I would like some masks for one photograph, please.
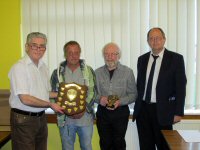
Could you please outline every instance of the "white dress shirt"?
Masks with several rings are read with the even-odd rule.
[[[157,56],[160,56],[156,59],[156,63],[154,73],[152,85],[151,98],[150,102],[155,103],[156,103],[156,88],[158,77],[159,74],[162,61],[164,52],[164,48]],[[151,51],[150,55],[147,68],[146,78],[145,87],[145,91],[144,95],[143,100],[145,100],[146,92],[147,84],[151,68],[151,67],[153,63],[154,59],[152,55],[153,54]]]
[[[48,69],[44,62],[43,63],[40,59],[38,66],[35,65],[29,57],[30,56],[25,56],[25,57],[18,61],[11,69],[8,75],[10,80],[10,87],[11,94],[9,100],[9,101],[11,108],[15,108],[26,111],[35,112],[39,112],[44,110],[47,108],[40,108],[28,106],[23,104],[19,98],[18,94],[27,94],[43,100],[45,101],[49,101],[49,97],[50,85],[49,80]]]

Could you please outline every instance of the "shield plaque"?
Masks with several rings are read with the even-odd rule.
[[[75,83],[67,83],[61,82],[59,85],[57,101],[55,102],[59,105],[63,108],[64,108],[64,113],[69,116],[81,113],[81,112],[85,111],[86,107],[86,101],[87,91],[88,89],[86,85],[82,85]]]

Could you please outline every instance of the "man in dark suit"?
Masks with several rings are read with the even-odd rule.
[[[183,56],[177,53],[167,50],[164,46],[166,39],[165,34],[161,28],[153,28],[149,30],[147,36],[147,40],[150,47],[151,51],[139,57],[137,67],[138,71],[137,78],[137,83],[138,97],[135,103],[134,111],[133,116],[133,121],[136,119],[140,145],[141,150],[156,150],[156,146],[158,150],[164,150],[169,149],[167,145],[161,132],[161,130],[172,130],[172,124],[179,122],[184,114],[184,109],[186,90],[186,82],[185,68],[184,63]]]

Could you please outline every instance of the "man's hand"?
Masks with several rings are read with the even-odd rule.
[[[114,107],[115,109],[119,107],[120,105],[120,101],[118,100],[114,103]]]
[[[174,119],[174,123],[173,121],[174,124],[180,122],[182,118],[182,116],[176,116],[175,114]]]
[[[57,98],[58,93],[56,92],[50,92],[49,94],[50,98]]]
[[[85,111],[81,112],[81,113],[70,116],[68,117],[74,119],[79,119],[84,115]]]
[[[63,110],[65,109],[61,107],[57,104],[55,103],[50,103],[50,107],[57,113],[59,113],[64,114]]]
[[[114,103],[114,107],[113,108],[109,107],[105,107],[109,110],[114,110],[120,106],[120,101],[118,100]]]
[[[100,105],[104,106],[105,107],[108,103],[108,98],[106,96],[102,96],[100,99]]]

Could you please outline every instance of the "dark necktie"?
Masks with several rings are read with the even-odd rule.
[[[160,56],[154,56],[152,53],[152,55],[154,59],[154,60],[152,64],[149,76],[147,85],[146,94],[145,100],[148,104],[151,100],[151,94],[152,88],[152,84],[154,73],[156,63],[156,59]]]

